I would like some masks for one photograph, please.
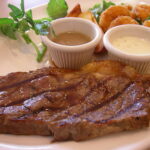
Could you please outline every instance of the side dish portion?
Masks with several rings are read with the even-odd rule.
[[[22,135],[53,135],[55,140],[59,141],[64,140],[85,140],[111,133],[141,129],[149,127],[150,111],[150,75],[139,75],[132,67],[113,61],[101,61],[91,63],[85,66],[81,69],[77,71],[54,68],[45,68],[29,72],[20,72],[8,74],[7,76],[0,77],[0,133],[17,134]]]
[[[102,30],[96,25],[90,21],[84,19],[71,17],[66,18],[57,19],[51,23],[55,32],[57,36],[53,37],[50,33],[48,36],[41,36],[41,38],[43,42],[48,48],[49,53],[51,58],[57,67],[63,68],[74,69],[78,69],[82,67],[84,65],[90,62],[91,62],[93,54],[95,48],[98,44],[102,44],[103,34]],[[59,35],[64,34],[69,32],[74,32],[79,34],[78,37],[74,34],[73,37],[69,37],[69,39],[64,36],[60,38],[61,42],[58,42],[54,41],[54,38],[57,39],[59,38]],[[83,42],[85,38],[87,39],[85,43],[81,43]],[[74,39],[77,38],[79,39]]]
[[[104,45],[108,51],[109,58],[115,60],[117,60],[130,65],[136,68],[136,70],[140,72],[141,73],[145,73],[149,72],[150,62],[150,28],[144,27],[145,26],[133,25],[125,25],[123,26],[119,26],[111,29],[106,32],[103,39],[104,43]]]
[[[138,4],[134,7],[133,7],[130,5],[123,3],[118,5],[110,1],[108,1],[102,0],[102,2],[98,4],[96,4],[91,8],[88,10],[84,12],[81,9],[80,4],[76,5],[69,13],[67,16],[70,17],[81,17],[81,18],[90,20],[95,23],[99,25],[103,30],[105,32],[109,29],[115,26],[127,24],[136,24],[143,25],[149,27],[150,27],[150,5],[146,4]]]

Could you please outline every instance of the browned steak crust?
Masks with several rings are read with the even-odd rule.
[[[28,73],[24,72],[12,73],[6,76],[0,77],[0,133],[31,135],[54,135],[54,140],[67,140],[72,139],[77,141],[84,140],[107,134],[121,131],[141,129],[149,126],[150,93],[150,75],[138,75],[134,69],[130,67],[114,61],[101,61],[88,64],[79,71],[73,71],[54,68],[45,68],[34,71]]]

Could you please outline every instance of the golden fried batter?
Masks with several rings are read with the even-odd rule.
[[[150,16],[150,5],[144,4],[139,4],[138,6],[137,4],[134,10],[134,14],[135,13],[137,18],[141,19],[143,21],[148,17]]]
[[[131,10],[130,11],[134,8],[130,5],[123,5],[129,9],[127,10]]]
[[[69,13],[67,16],[68,17],[77,17],[80,16],[78,15],[82,13],[82,12],[80,4],[77,4]]]
[[[130,12],[128,8],[129,7],[123,6],[119,6],[119,5],[117,6],[112,6],[107,9],[102,13],[100,17],[100,21],[99,23],[104,32],[107,31],[107,30],[109,27],[112,21],[119,16],[130,16]]]
[[[129,16],[120,16],[118,17],[112,21],[109,27],[110,28],[120,25],[127,24],[138,24],[138,22]]]
[[[150,27],[150,20],[145,20],[147,21],[144,21],[143,25],[149,27]]]
[[[133,7],[130,5],[125,5],[123,6],[127,7],[130,12],[130,16],[135,19],[136,17],[135,13],[133,11]]]

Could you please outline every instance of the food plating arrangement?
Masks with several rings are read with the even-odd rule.
[[[91,141],[96,138],[97,142],[106,137],[105,135],[113,137],[112,133],[129,134],[137,134],[146,130],[149,135],[144,134],[147,141],[150,134],[149,128],[150,116],[150,4],[144,3],[138,3],[133,6],[128,3],[117,3],[103,0],[88,8],[82,9],[83,3],[76,3],[71,9],[68,1],[62,0],[50,0],[48,4],[35,9],[25,10],[24,4],[24,0],[21,0],[19,8],[11,4],[7,4],[11,11],[8,18],[0,18],[0,45],[2,50],[5,41],[10,41],[9,48],[7,43],[6,52],[1,52],[1,62],[3,65],[0,78],[0,134],[11,136],[30,135],[48,136],[52,137],[50,141],[55,143],[61,141]],[[37,17],[36,11],[43,11],[44,17]],[[15,65],[15,61],[23,63]],[[59,150],[61,147],[54,149]],[[67,146],[63,149],[68,149]]]

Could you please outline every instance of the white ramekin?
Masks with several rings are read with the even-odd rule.
[[[146,54],[141,55],[131,54],[133,55],[124,52],[118,49],[112,45],[112,41],[116,39],[116,38],[120,38],[123,36],[133,36],[145,38],[149,40],[150,42],[150,28],[142,26],[143,25],[133,25],[129,24],[131,25],[123,25],[117,26],[108,30],[105,34],[103,40],[105,48],[108,50],[109,59],[121,61],[134,67],[141,73],[148,73],[150,68],[150,54],[144,55]]]
[[[55,43],[52,41],[46,36],[41,36],[42,41],[47,45],[49,53],[51,58],[58,67],[62,68],[77,69],[86,64],[90,62],[92,58],[92,55],[96,46],[101,42],[102,42],[103,33],[99,26],[85,19],[69,17],[67,18],[68,17],[64,18],[63,18],[52,21],[51,23],[56,35],[66,32],[71,31],[79,32],[88,36],[92,39],[90,42],[81,45],[73,46],[68,46]]]

